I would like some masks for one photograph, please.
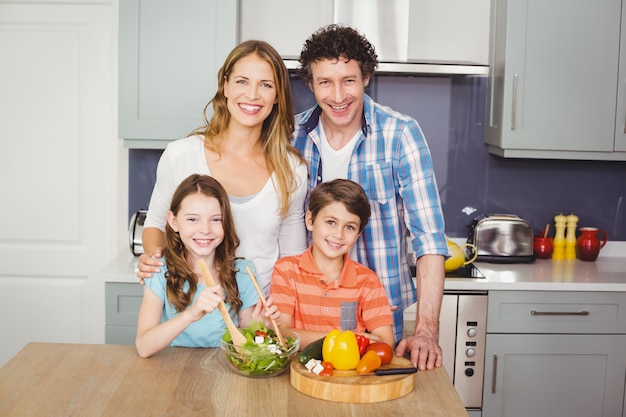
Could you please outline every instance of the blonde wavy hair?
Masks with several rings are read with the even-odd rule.
[[[230,121],[231,115],[227,107],[227,99],[224,94],[224,82],[228,80],[236,63],[241,59],[251,54],[255,54],[270,64],[274,74],[277,96],[277,100],[270,114],[265,120],[262,127],[261,140],[266,164],[270,172],[274,172],[277,183],[277,190],[280,200],[280,215],[284,217],[289,209],[291,193],[295,191],[297,186],[295,173],[290,161],[290,156],[299,162],[305,163],[297,149],[291,145],[294,129],[294,113],[288,71],[277,51],[269,43],[258,40],[248,40],[235,47],[226,59],[218,74],[218,88],[215,95],[205,108],[203,113],[205,125],[191,133],[195,135],[203,135],[208,149],[219,154],[220,150],[216,138],[227,129]],[[209,121],[206,114],[211,105],[213,110],[213,115]]]

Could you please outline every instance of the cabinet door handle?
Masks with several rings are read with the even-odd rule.
[[[532,310],[531,309],[530,314],[534,316],[566,316],[570,315],[577,316],[585,316],[589,315],[589,312],[585,310],[577,311],[573,312],[561,311],[542,311]]]
[[[497,367],[498,359],[497,355],[494,354],[493,361],[493,366],[492,385],[492,394],[495,394],[496,392],[496,387],[497,371]]]
[[[626,118],[625,118],[623,130],[623,133],[626,133]]]
[[[512,100],[511,121],[511,130],[515,130],[516,128],[516,106],[517,100],[518,78],[518,74],[514,74],[513,77],[513,83]]]

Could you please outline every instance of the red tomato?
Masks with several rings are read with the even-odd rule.
[[[324,361],[322,361],[322,365],[324,369],[318,374],[321,376],[332,376],[334,372],[333,369],[334,369],[332,363]]]
[[[392,361],[394,354],[393,349],[387,344],[383,342],[372,342],[366,347],[365,352],[366,353],[369,351],[375,351],[380,358],[382,365],[388,364]]]

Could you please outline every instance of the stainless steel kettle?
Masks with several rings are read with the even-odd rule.
[[[131,218],[129,224],[129,243],[131,251],[133,255],[138,256],[144,253],[144,249],[142,243],[142,235],[145,221],[147,213],[147,210],[138,210]]]

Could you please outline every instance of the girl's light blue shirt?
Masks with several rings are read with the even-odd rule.
[[[226,330],[226,325],[219,311],[215,309],[214,311],[206,315],[196,322],[192,323],[171,342],[169,346],[196,347],[219,347],[219,342]],[[253,264],[249,261],[242,259],[238,259],[235,264],[237,269],[236,278],[242,303],[242,310],[257,304],[258,295],[245,268],[250,265],[252,271],[256,274]],[[166,283],[165,272],[167,268],[164,258],[160,258],[165,263],[160,272],[153,274],[153,278],[145,280],[145,285],[163,302],[162,323],[179,314],[175,309],[166,299]],[[202,290],[206,288],[205,284],[199,283],[193,299],[194,303]],[[238,325],[238,317],[231,312],[234,323]],[[188,282],[183,290],[188,291]],[[225,306],[230,309],[229,303]]]

